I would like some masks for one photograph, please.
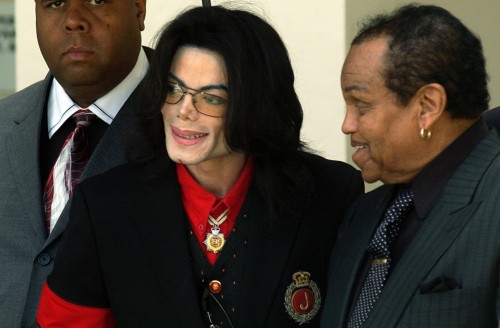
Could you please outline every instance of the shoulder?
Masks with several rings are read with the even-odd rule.
[[[313,154],[304,154],[304,162],[312,182],[312,191],[315,196],[311,196],[315,205],[322,204],[330,210],[335,211],[339,210],[343,213],[354,201],[359,196],[364,193],[364,184],[359,171],[349,164],[339,161],[326,159],[320,156]]]
[[[143,193],[150,186],[154,184],[168,184],[167,180],[176,179],[175,166],[170,161],[163,159],[155,159],[153,160],[139,160],[130,162],[116,166],[103,173],[90,177],[79,183],[79,187],[85,194],[94,195],[97,197],[106,197],[113,198],[119,196],[124,196],[136,193]]]
[[[49,73],[44,80],[35,83],[1,100],[0,101],[0,116],[2,120],[9,119],[13,119],[17,121],[21,121],[31,112],[33,108],[43,108],[45,104],[49,88],[52,80],[52,77]]]
[[[347,163],[340,161],[327,159],[321,156],[315,154],[309,153],[304,153],[303,155],[304,161],[311,171],[321,174],[334,175],[341,175],[345,174],[350,175],[356,175],[358,171],[352,166]]]
[[[489,126],[495,127],[499,134],[500,134],[500,107],[497,107],[484,112],[483,116]]]
[[[364,187],[360,171],[349,164],[341,161],[327,159],[316,154],[304,153],[304,161],[316,184],[323,186],[327,185],[334,188],[338,188],[346,190],[348,189],[363,189]]]
[[[16,107],[23,103],[28,103],[33,107],[33,99],[38,98],[42,99],[45,98],[47,89],[50,84],[51,79],[46,78],[46,79],[35,83],[7,97],[1,100],[0,101],[0,109],[2,110],[5,108]]]
[[[485,111],[483,115],[489,123],[491,121],[489,120],[500,121],[500,106],[486,111]]]

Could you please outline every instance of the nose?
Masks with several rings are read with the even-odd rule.
[[[80,1],[69,2],[69,0],[66,4],[67,8],[66,9],[66,15],[64,23],[64,28],[69,32],[88,32],[90,28],[89,22],[86,16],[87,14],[87,9],[84,4],[80,4]]]
[[[187,92],[186,92],[181,100],[177,105],[179,105],[179,111],[178,115],[180,119],[187,120],[185,119],[194,120],[198,117],[198,113],[194,105],[194,97],[191,93]]]
[[[351,107],[353,106],[347,106],[346,114],[344,120],[342,124],[342,132],[347,135],[347,134],[351,134],[357,131],[357,125],[358,117],[357,113],[354,108]]]

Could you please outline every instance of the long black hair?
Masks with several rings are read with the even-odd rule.
[[[229,91],[228,108],[224,127],[226,142],[230,149],[246,153],[254,159],[256,184],[273,217],[277,217],[290,211],[297,212],[304,206],[302,200],[310,185],[310,179],[303,167],[302,158],[307,149],[300,137],[300,133],[303,120],[303,111],[294,87],[294,75],[286,47],[275,29],[264,20],[255,14],[242,10],[215,6],[193,8],[182,13],[165,25],[158,37],[154,56],[150,64],[150,68],[145,78],[144,102],[148,106],[141,114],[142,119],[150,140],[158,152],[165,152],[165,137],[163,126],[158,118],[165,98],[172,59],[179,48],[185,46],[192,46],[209,50],[218,54],[225,63]]]

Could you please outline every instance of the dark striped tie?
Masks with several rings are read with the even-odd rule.
[[[85,130],[96,116],[87,109],[83,109],[76,112],[73,117],[76,123],[76,127],[67,137],[62,147],[60,154],[51,170],[44,188],[45,216],[47,221],[47,227],[49,234],[55,225],[71,194],[74,187],[78,181],[90,157],[91,152],[89,144],[85,134]]]

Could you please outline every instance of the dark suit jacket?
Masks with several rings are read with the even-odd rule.
[[[500,196],[500,138],[491,130],[460,166],[448,183],[441,198],[428,215],[389,278],[380,297],[363,327],[420,327],[424,328],[459,327],[497,328],[500,315]],[[390,200],[394,187],[386,185],[362,196],[347,216],[332,256],[327,299],[321,322],[321,327],[346,327],[347,317],[352,290],[367,246]]]
[[[166,160],[157,172],[148,165],[133,164],[118,167],[98,177],[88,179],[76,188],[71,211],[71,217],[53,273],[48,278],[49,286],[60,296],[74,303],[82,305],[111,307],[119,327],[203,327],[199,296],[196,291],[188,242],[188,222],[180,199],[180,189],[174,164]],[[293,217],[281,217],[286,225],[271,224],[260,195],[253,184],[242,206],[249,221],[246,256],[239,305],[239,322],[233,323],[234,327],[298,327],[285,311],[285,294],[295,272],[307,270],[323,295],[326,290],[326,274],[330,252],[338,231],[338,227],[348,205],[362,192],[363,186],[359,173],[347,164],[309,155],[307,161],[308,171],[313,175],[315,190],[305,212]],[[311,323],[301,326],[312,327],[319,325],[319,313]]]
[[[47,237],[44,215],[43,192],[44,182],[40,175],[39,147],[42,116],[46,106],[47,98],[53,78],[50,72],[43,80],[5,99],[0,102],[0,327],[34,327],[36,312],[43,283],[52,269],[61,235],[65,228],[68,217],[67,208],[62,214],[52,233]],[[83,174],[81,179],[103,172],[112,167],[127,161],[126,141],[134,136],[138,130],[137,121],[132,109],[140,105],[137,89],[132,94],[116,116],[97,146]],[[146,49],[146,54],[150,53],[150,49]]]
[[[496,107],[496,108],[491,109],[483,113],[483,117],[484,117],[488,125],[494,127],[500,135],[500,107]]]

